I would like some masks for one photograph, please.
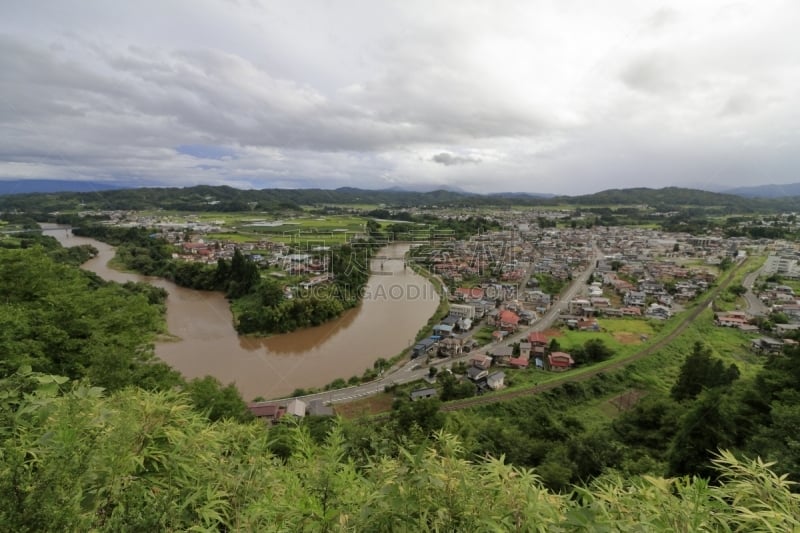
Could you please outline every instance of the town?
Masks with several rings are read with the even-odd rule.
[[[708,290],[729,269],[753,255],[764,263],[748,276],[750,283],[735,289],[744,305],[729,306],[730,294],[714,300],[714,322],[721,327],[733,327],[752,336],[750,348],[757,353],[781,351],[800,326],[800,307],[790,284],[800,278],[796,247],[790,242],[764,238],[726,237],[718,233],[704,236],[633,226],[581,226],[584,220],[569,211],[496,212],[489,216],[501,229],[458,238],[451,233],[423,227],[408,228],[404,237],[413,239],[407,262],[422,267],[440,282],[449,312],[406,351],[405,359],[393,361],[397,368],[416,369],[411,374],[425,385],[404,389],[412,400],[442,395],[442,380],[447,384],[444,400],[483,394],[528,381],[538,372],[561,373],[613,357],[616,351],[645,346],[658,327],[653,324],[679,315]],[[311,238],[299,229],[290,233],[241,235],[242,227],[226,228],[224,220],[205,221],[196,216],[168,220],[128,213],[113,213],[111,223],[120,226],[145,226],[158,231],[152,235],[175,245],[175,260],[212,264],[240,250],[262,269],[262,274],[285,280],[285,295],[331,281],[326,252],[337,245],[314,232]],[[392,373],[379,377],[367,372],[369,379],[349,395],[346,386],[333,398],[329,390],[279,402],[251,403],[252,412],[275,419],[291,405],[289,412],[300,413],[298,401],[315,405],[314,412],[325,406],[379,392],[397,385]],[[282,228],[307,222],[302,220],[261,221],[260,227]],[[580,331],[595,339],[589,350],[574,341]],[[341,229],[350,239],[365,238],[366,233]],[[455,219],[475,214],[464,210],[444,214]],[[236,240],[217,239],[219,234],[236,235]],[[377,234],[388,243],[397,235]],[[337,214],[328,218],[336,226]]]

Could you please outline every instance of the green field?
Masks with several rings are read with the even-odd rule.
[[[258,213],[206,213],[196,218],[207,223],[223,222],[221,232],[208,234],[208,238],[221,239],[237,242],[264,240],[302,246],[320,246],[339,245],[350,241],[357,235],[362,235],[365,230],[366,219],[360,217],[335,215],[322,217],[313,215],[297,217],[276,218],[266,214],[260,217]]]
[[[587,341],[591,339],[600,339],[620,357],[638,351],[644,343],[648,339],[656,332],[656,327],[660,328],[660,324],[654,326],[654,322],[640,319],[601,319],[597,320],[602,330],[597,332],[589,331],[583,331],[565,330],[562,336],[556,338],[564,351],[568,351],[572,348],[583,345]],[[643,340],[642,335],[648,338]]]

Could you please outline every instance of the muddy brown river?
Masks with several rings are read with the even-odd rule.
[[[239,336],[234,328],[228,302],[221,293],[200,291],[180,287],[166,280],[117,271],[106,266],[115,253],[112,246],[92,239],[74,236],[66,229],[45,225],[45,233],[56,238],[65,246],[92,244],[100,253],[82,266],[105,279],[121,282],[144,281],[167,290],[167,327],[178,340],[156,343],[156,355],[189,378],[213,375],[224,384],[235,382],[245,400],[286,396],[298,388],[321,387],[335,379],[359,375],[378,358],[390,358],[412,344],[416,334],[436,309],[439,299],[432,285],[423,277],[406,268],[401,258],[409,248],[408,244],[391,244],[375,254],[389,259],[374,259],[371,266],[374,273],[369,279],[362,304],[335,319],[320,326],[269,337]]]

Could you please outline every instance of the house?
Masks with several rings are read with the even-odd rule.
[[[543,334],[539,332],[531,332],[528,336],[528,342],[533,346],[547,346],[550,340]]]
[[[800,324],[775,324],[775,329],[777,333],[781,336],[785,335],[800,328]]]
[[[525,358],[515,358],[511,357],[508,361],[509,366],[516,368],[527,368],[529,365],[529,359]]]
[[[509,346],[497,346],[491,352],[493,360],[501,364],[506,364],[513,355],[513,348]]]
[[[756,353],[774,354],[778,354],[782,352],[783,348],[783,341],[767,337],[762,337],[751,340],[751,347]]]
[[[620,310],[622,316],[628,316],[639,317],[642,315],[642,311],[640,307],[632,306],[621,307]]]
[[[460,331],[469,331],[472,327],[473,324],[472,319],[468,318],[462,318],[460,319],[459,319],[456,325]]]
[[[442,338],[446,338],[452,335],[454,329],[452,325],[442,324],[434,326],[433,330],[434,336],[438,336]]]
[[[487,355],[481,354],[476,354],[469,359],[469,362],[472,367],[483,369],[488,369],[491,365],[492,361],[492,357]]]
[[[440,343],[438,352],[440,356],[445,357],[452,357],[456,356],[460,354],[462,350],[462,340],[454,337],[443,339]]]
[[[470,288],[459,287],[455,291],[455,295],[465,301],[470,300],[482,300],[484,297],[484,290],[478,287]]]
[[[519,311],[520,321],[525,324],[532,324],[536,319],[536,315],[533,311],[527,310]]]
[[[532,344],[528,342],[520,342],[519,346],[520,352],[519,357],[521,358],[528,359],[530,356],[531,351],[532,347]]]
[[[582,320],[578,320],[576,327],[579,331],[599,331],[600,329],[599,324],[596,319],[592,319]]]
[[[580,314],[584,312],[584,310],[591,307],[590,301],[586,299],[574,299],[569,302],[568,308],[570,314]]]
[[[450,307],[449,314],[456,317],[460,318],[464,318],[472,320],[475,318],[475,307],[471,305],[455,304],[451,304]]]
[[[441,320],[441,324],[455,327],[459,320],[459,317],[458,317],[451,314]]]
[[[482,379],[488,376],[488,371],[484,369],[472,366],[467,369],[467,377],[473,381],[477,381]]]
[[[436,397],[438,393],[436,388],[428,387],[429,388],[418,389],[410,392],[409,396],[411,401],[416,401],[422,399],[432,398]]]
[[[493,390],[497,390],[505,386],[504,385],[505,373],[501,371],[499,371],[489,374],[486,378],[488,387]]]
[[[300,399],[294,398],[289,400],[286,406],[285,410],[286,414],[292,415],[301,418],[305,417],[306,413],[306,403]]]
[[[427,338],[422,340],[413,347],[412,352],[412,358],[426,355],[431,352],[434,348],[436,344],[436,340],[431,338]]]
[[[728,313],[716,313],[715,320],[716,325],[724,327],[733,327],[738,328],[749,323],[749,321],[746,314],[741,312],[732,312]]]
[[[646,294],[642,291],[629,291],[624,294],[623,301],[626,306],[636,306],[643,307],[646,303]]]
[[[659,319],[667,319],[671,317],[671,312],[669,308],[665,306],[659,304],[653,303],[648,308],[645,314],[649,317]]]
[[[515,331],[519,324],[520,318],[517,314],[510,310],[507,309],[500,312],[499,316],[499,320],[500,328],[509,331]]]
[[[257,418],[270,423],[276,423],[286,412],[284,407],[276,404],[266,404],[259,402],[256,402],[248,404],[248,410]]]
[[[551,371],[565,371],[572,367],[575,363],[571,355],[564,352],[553,352],[548,355],[548,363]]]

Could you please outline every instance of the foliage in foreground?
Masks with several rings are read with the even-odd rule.
[[[555,494],[544,489],[534,471],[512,467],[499,458],[474,463],[464,459],[459,440],[442,432],[423,445],[402,449],[394,456],[371,456],[360,464],[348,459],[340,425],[334,425],[324,444],[316,444],[304,427],[292,428],[289,457],[283,461],[271,453],[271,434],[260,423],[209,422],[191,409],[185,397],[173,391],[161,392],[127,389],[105,396],[100,389],[50,376],[22,372],[0,382],[0,521],[10,531],[132,530],[369,531],[597,531],[601,530],[684,531],[793,531],[800,527],[800,496],[789,491],[790,483],[759,460],[741,460],[723,451],[715,461],[722,478],[717,487],[700,478],[621,477],[608,475],[571,494]]]

